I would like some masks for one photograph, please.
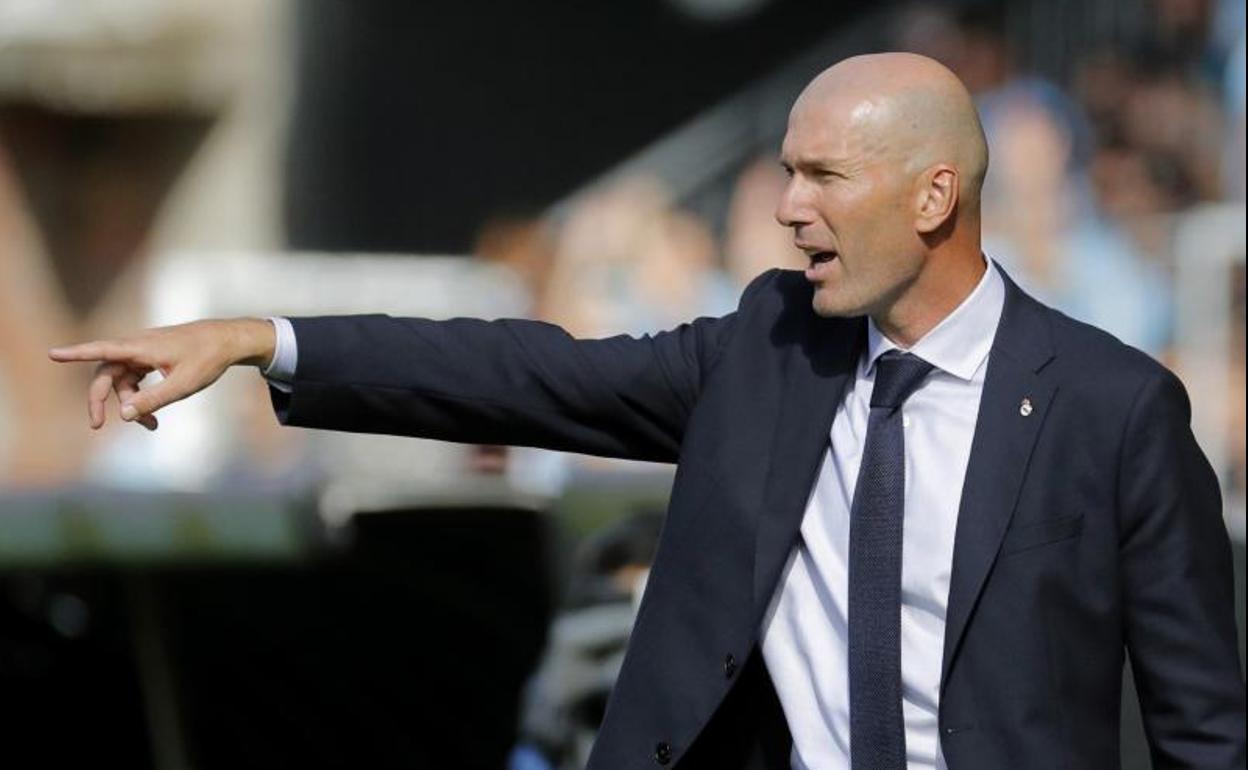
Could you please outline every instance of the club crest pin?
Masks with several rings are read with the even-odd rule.
[[[1027,418],[1033,411],[1033,406],[1030,399],[1026,397],[1022,399],[1019,410],[1020,415]]]

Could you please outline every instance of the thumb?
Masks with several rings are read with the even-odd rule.
[[[180,382],[177,378],[169,377],[154,385],[139,391],[123,402],[120,414],[122,419],[126,421],[132,421],[140,417],[150,414],[171,403],[184,398],[189,394],[181,387]]]

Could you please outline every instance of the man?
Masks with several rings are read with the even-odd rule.
[[[1125,649],[1131,657],[1156,765],[1239,768],[1245,762],[1244,691],[1236,648],[1230,556],[1216,480],[1190,434],[1188,399],[1176,378],[1143,354],[1032,301],[980,254],[979,194],[988,160],[971,97],[948,70],[923,56],[882,54],[844,60],[811,82],[792,109],[781,158],[790,177],[776,214],[812,263],[805,273],[770,271],[751,283],[735,313],[640,339],[573,340],[558,328],[534,322],[429,321],[378,316],[202,322],[52,351],[53,359],[102,361],[88,398],[92,426],[100,426],[110,388],[124,404],[123,416],[154,429],[156,408],[203,388],[234,362],[268,367],[275,409],[284,424],[543,447],[679,463],[664,533],[624,664],[591,759],[591,767],[1000,768],[1117,767],[1121,675]],[[137,379],[156,368],[165,381],[139,392]]]

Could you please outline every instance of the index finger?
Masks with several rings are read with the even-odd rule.
[[[127,360],[133,357],[133,351],[129,346],[119,342],[111,341],[92,341],[90,342],[53,348],[48,351],[49,359],[59,362],[84,361],[112,361]]]

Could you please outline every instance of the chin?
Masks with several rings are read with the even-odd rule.
[[[862,315],[867,311],[857,303],[850,302],[844,297],[839,296],[827,287],[817,287],[812,298],[812,309],[818,315],[825,318],[840,317],[853,317]]]

